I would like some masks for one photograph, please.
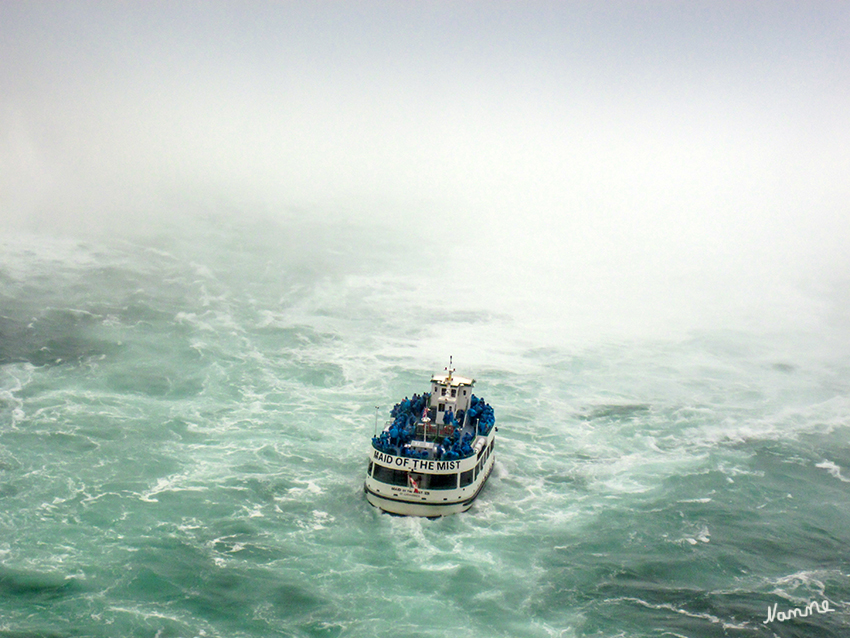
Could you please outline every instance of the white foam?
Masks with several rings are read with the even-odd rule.
[[[794,605],[807,603],[816,598],[821,599],[826,597],[827,582],[845,582],[847,578],[846,574],[837,569],[822,569],[820,570],[803,570],[775,578],[767,578],[763,579],[770,592],[787,600]]]
[[[831,476],[843,482],[850,482],[850,479],[844,477],[841,472],[841,468],[832,461],[825,460],[825,461],[816,464],[815,467],[827,470]]]
[[[301,497],[308,494],[317,495],[324,493],[324,489],[318,485],[315,481],[311,480],[305,481],[298,481],[307,484],[303,487],[296,487],[290,488],[287,492],[292,497]]]
[[[210,490],[206,485],[186,485],[182,484],[188,479],[188,473],[173,475],[158,479],[156,485],[149,490],[139,495],[140,500],[151,503],[158,502],[156,496],[164,493],[183,492],[202,492]]]

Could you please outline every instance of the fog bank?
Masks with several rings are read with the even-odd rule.
[[[371,2],[352,4],[276,3],[130,4],[4,3],[0,9],[0,228],[6,234],[23,231],[107,238],[170,229],[183,218],[259,217],[295,229],[311,220],[342,234],[352,225],[399,239],[419,264],[452,264],[466,274],[457,302],[527,309],[527,320],[623,330],[627,326],[699,326],[725,323],[731,315],[753,322],[814,324],[832,315],[850,271],[848,245],[848,62],[850,10],[839,4],[647,3],[422,3]],[[404,277],[410,261],[399,257],[392,268]]]

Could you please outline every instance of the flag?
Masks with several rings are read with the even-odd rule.
[[[414,492],[417,493],[419,492],[418,487],[418,483],[414,480],[410,474],[408,474],[408,484],[409,486],[414,488]]]

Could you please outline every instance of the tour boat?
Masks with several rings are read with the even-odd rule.
[[[476,380],[455,375],[450,363],[445,373],[431,377],[430,392],[408,398],[395,405],[382,432],[377,435],[377,418],[364,488],[367,500],[377,508],[395,515],[436,517],[468,511],[485,484],[494,466],[495,418],[492,407],[471,393]]]

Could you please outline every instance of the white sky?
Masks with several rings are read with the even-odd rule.
[[[850,151],[850,4],[839,2],[493,2],[18,2],[0,0],[0,229],[120,229],[192,207],[215,206],[338,215],[418,230],[425,242],[443,243],[442,232],[458,235],[443,253],[461,261],[474,250],[481,283],[528,304],[545,297],[563,299],[578,312],[609,310],[630,322],[626,307],[648,314],[700,314],[709,299],[782,312],[790,284],[798,295],[846,282],[850,273]]]

